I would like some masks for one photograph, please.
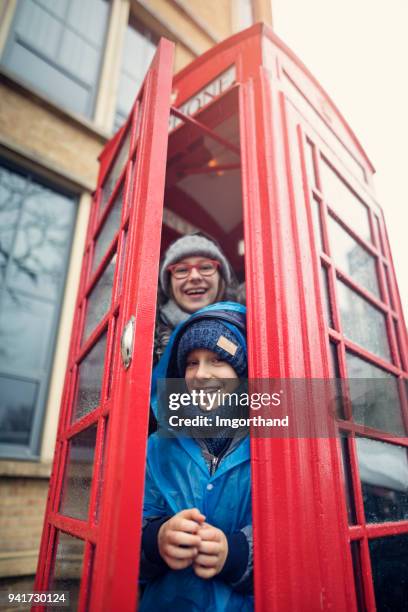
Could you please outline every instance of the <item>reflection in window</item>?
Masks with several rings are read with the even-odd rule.
[[[407,448],[366,438],[356,438],[359,469],[362,488],[365,514],[367,522],[376,522],[408,520],[408,465]]]
[[[349,381],[349,387],[352,403],[353,417],[356,422],[365,426],[400,435],[406,435],[402,419],[397,379],[391,374],[351,353],[346,352],[346,358]]]
[[[39,429],[33,438],[32,431],[41,421],[41,414],[45,401],[45,394],[55,333],[55,325],[62,293],[75,214],[75,206],[72,199],[54,191],[28,176],[24,176],[7,167],[0,165],[0,402],[0,428],[3,432],[1,441],[17,446],[28,445],[30,440],[37,445]]]
[[[25,374],[30,373],[40,375],[41,370],[45,367],[48,357],[49,344],[52,332],[53,313],[55,309],[54,303],[37,299],[33,296],[28,296],[24,293],[4,288],[2,293],[0,331],[0,367],[5,369],[16,368],[19,373]]]
[[[0,375],[0,387],[1,391],[0,408],[0,442],[11,444],[28,445],[30,440],[30,436],[33,418],[34,408],[36,401],[38,386],[36,382],[22,380],[16,377],[6,376]]]
[[[320,170],[323,193],[328,205],[362,238],[371,242],[371,235],[368,216],[368,210],[365,206],[334,171],[328,163],[322,157],[322,162],[320,165]]]
[[[377,612],[402,612],[407,610],[408,592],[408,534],[403,534],[369,540],[369,546],[374,586],[376,605]]]
[[[66,251],[67,236],[73,221],[73,212],[72,200],[51,190],[40,184],[19,175],[3,167],[0,168],[0,267],[3,278],[8,264],[12,267],[8,272],[10,283],[16,291],[23,291],[44,298],[54,299],[59,292],[61,271],[64,267]]]
[[[359,295],[342,282],[338,281],[337,285],[338,293],[338,300],[343,331],[348,338],[359,345],[386,360],[390,361],[390,353],[385,318],[384,314]]]
[[[63,532],[58,532],[58,539],[56,556],[53,573],[49,589],[53,591],[68,591],[70,598],[70,611],[77,611],[80,585],[82,573],[85,548],[85,542]]]
[[[148,68],[154,55],[159,39],[155,34],[132,16],[131,16],[126,31],[122,59],[114,129],[116,131],[125,121],[131,109]]]
[[[92,482],[92,477],[96,439],[96,425],[77,434],[69,441],[69,445],[66,470],[61,497],[60,512],[65,515],[87,521],[88,515],[89,501]]]
[[[98,83],[100,65],[109,15],[109,3],[105,0],[64,0],[41,2],[34,0],[26,0],[17,3],[15,19],[3,57],[2,62],[8,69],[17,74],[58,103],[77,113],[91,117]]]
[[[370,254],[353,239],[333,218],[329,216],[329,223],[330,249],[336,265],[343,271],[353,278],[353,280],[380,298],[375,260],[375,258]]]

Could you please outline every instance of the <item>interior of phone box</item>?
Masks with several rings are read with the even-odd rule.
[[[182,235],[196,231],[202,231],[217,241],[231,263],[240,282],[244,281],[244,258],[243,227],[238,100],[237,89],[234,88],[215,101],[209,104],[192,118],[172,115],[170,121],[161,248],[162,255],[171,242]]]

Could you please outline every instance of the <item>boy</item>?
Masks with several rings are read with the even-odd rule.
[[[252,545],[249,436],[246,431],[211,430],[206,432],[195,429],[193,437],[176,435],[166,438],[155,432],[149,439],[146,470],[141,570],[141,582],[146,584],[140,606],[140,611],[179,610],[183,612],[253,610],[252,583]],[[245,336],[245,307],[235,303],[225,302],[208,306],[195,313],[175,330],[164,355],[155,372],[154,387],[158,378],[184,378],[188,392],[203,390],[212,394],[239,385],[239,378],[247,375],[247,354]],[[202,414],[209,415],[208,406],[189,406],[187,410],[189,416]],[[213,410],[218,414],[227,415],[233,408],[214,403]]]

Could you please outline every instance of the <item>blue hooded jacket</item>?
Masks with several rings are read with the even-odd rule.
[[[194,439],[180,436],[165,438],[155,433],[148,439],[143,517],[144,527],[148,522],[161,517],[169,517],[185,509],[196,507],[206,516],[206,521],[222,530],[227,537],[241,530],[252,544],[252,533],[249,435],[234,440],[220,462],[217,470],[211,475],[199,444]],[[216,576],[207,580],[197,577],[191,566],[183,570],[172,570],[163,563],[159,571],[142,551],[141,570],[141,582],[145,587],[139,608],[141,612],[157,612],[161,610],[187,612],[253,611],[252,580],[252,545],[250,551],[247,569],[237,582],[232,584]],[[187,325],[200,318],[220,318],[233,332],[246,352],[245,329],[245,307],[234,302],[224,302],[209,306],[198,311],[174,330],[167,347],[153,374],[152,393],[152,408],[157,412],[157,381],[172,374],[172,369],[179,339]]]

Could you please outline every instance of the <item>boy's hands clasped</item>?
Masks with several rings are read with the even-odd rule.
[[[223,569],[228,553],[228,544],[227,539],[223,531],[205,522],[205,517],[196,507],[179,512],[161,526],[158,533],[158,545],[160,554],[169,567],[174,570],[180,570],[192,565],[196,575],[204,579],[208,579],[217,575]]]

